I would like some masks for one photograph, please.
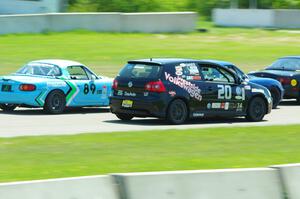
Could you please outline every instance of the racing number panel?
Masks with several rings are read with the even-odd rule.
[[[212,65],[200,65],[201,74],[203,75],[204,86],[202,96],[203,94],[203,100],[207,106],[203,107],[208,111],[218,112],[223,113],[231,113],[242,112],[246,98],[244,86],[243,84],[240,85],[236,83],[235,76],[231,74],[227,71],[221,69],[216,66]]]
[[[68,69],[71,81],[76,85],[78,90],[77,94],[74,98],[74,102],[75,102],[80,105],[84,105],[88,104],[90,105],[94,105],[98,104],[101,97],[107,93],[103,90],[106,89],[106,88],[99,78],[97,77],[93,74],[87,69],[83,66],[69,66]]]

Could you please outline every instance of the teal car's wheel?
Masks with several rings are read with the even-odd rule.
[[[18,105],[10,104],[0,104],[0,109],[1,109],[5,112],[10,112],[14,111],[14,110],[17,106]]]
[[[247,112],[246,118],[248,121],[255,122],[262,121],[267,111],[267,107],[265,102],[263,98],[259,97],[254,97],[256,98],[252,99],[249,105]]]
[[[58,90],[57,90],[50,92],[47,97],[45,102],[44,109],[47,113],[55,114],[59,114],[63,112],[65,110],[66,102],[66,98],[63,92]]]
[[[174,124],[179,125],[177,124],[182,124],[187,120],[188,116],[188,111],[186,103],[182,100],[181,99],[177,99],[173,101],[172,101],[168,108],[167,113],[167,119],[170,124]]]

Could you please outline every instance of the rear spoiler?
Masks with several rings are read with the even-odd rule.
[[[136,60],[138,61],[128,61],[129,64],[139,64],[152,65],[156,65],[161,66],[162,64],[158,62],[146,61],[140,61]]]

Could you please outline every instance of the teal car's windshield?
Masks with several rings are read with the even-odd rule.
[[[300,70],[300,59],[292,58],[282,58],[284,59],[280,59],[276,61],[270,66],[266,69],[271,70],[284,70],[295,71]]]
[[[61,76],[61,72],[60,68],[54,65],[42,63],[29,63],[21,68],[21,69],[16,72],[16,74],[31,75],[48,76]]]

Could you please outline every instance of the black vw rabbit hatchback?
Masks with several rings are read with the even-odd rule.
[[[113,94],[110,101],[111,112],[115,114],[120,120],[130,120],[134,117],[154,117],[166,119],[170,124],[182,124],[190,118],[198,118],[218,116],[233,117],[245,116],[250,121],[261,121],[265,115],[271,112],[272,106],[272,99],[269,91],[265,87],[241,80],[236,74],[224,67],[214,62],[188,59],[168,58],[161,59],[146,59],[129,61],[120,72],[113,82]]]

